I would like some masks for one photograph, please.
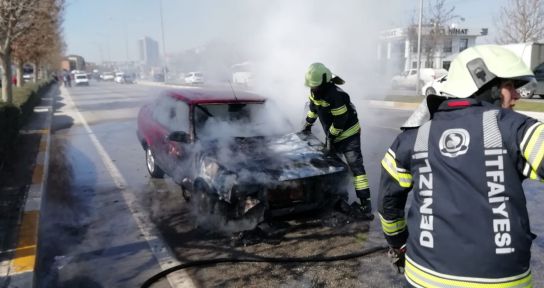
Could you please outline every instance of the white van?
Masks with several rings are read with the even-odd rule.
[[[411,69],[404,72],[400,75],[394,76],[391,81],[391,88],[415,88],[417,84],[417,69]],[[421,68],[420,71],[420,87],[424,86],[427,83],[437,79],[447,74],[447,70],[443,69]]]
[[[199,72],[190,72],[185,75],[185,82],[189,84],[203,84],[204,82],[204,77],[203,73]]]
[[[74,84],[77,86],[89,86],[89,82],[87,74],[82,73],[78,73],[74,75]]]

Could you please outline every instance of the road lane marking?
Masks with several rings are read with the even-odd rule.
[[[36,258],[37,237],[37,233],[39,218],[39,211],[28,211],[23,214],[21,226],[19,232],[17,248],[15,250],[15,254],[11,264],[12,271],[16,273],[20,273],[29,271],[33,271]]]
[[[73,108],[75,115],[84,128],[87,132],[105,167],[108,171],[116,186],[118,188],[138,227],[148,244],[161,269],[165,270],[174,266],[181,264],[173,255],[168,246],[163,242],[155,228],[151,225],[145,223],[151,223],[146,215],[139,211],[144,211],[137,202],[135,196],[131,191],[127,189],[128,185],[127,182],[103,146],[100,142],[75,104],[69,92],[62,86],[61,91],[62,95],[67,95],[66,99]],[[195,286],[186,271],[181,270],[168,275],[167,279],[171,287],[193,288]]]
[[[32,182],[33,184],[40,183],[43,177],[44,170],[44,166],[41,164],[36,164],[36,166],[34,168],[32,178]]]

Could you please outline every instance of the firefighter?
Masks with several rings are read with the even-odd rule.
[[[326,135],[329,152],[337,152],[343,154],[353,174],[353,178],[356,194],[360,201],[360,209],[362,219],[373,220],[371,204],[371,196],[369,188],[368,179],[365,171],[361,149],[361,130],[355,107],[351,102],[349,95],[336,85],[342,85],[345,82],[338,76],[333,77],[332,73],[326,66],[321,63],[314,63],[309,66],[305,76],[305,86],[310,87],[309,106],[309,110],[306,117],[306,122],[302,132],[307,133],[311,133],[311,128],[318,116]]]
[[[534,75],[518,56],[506,49],[495,45],[482,45],[463,50],[451,64],[447,81],[443,91],[447,97],[430,96],[429,103],[430,119],[417,128],[406,128],[395,140],[383,158],[378,207],[382,228],[395,264],[404,268],[405,278],[413,287],[531,287],[530,248],[535,235],[531,233],[522,185],[524,179],[542,180],[544,176],[544,123],[510,110],[512,100],[518,97],[516,89],[535,79]],[[407,218],[404,212],[408,194],[412,189],[413,195]]]

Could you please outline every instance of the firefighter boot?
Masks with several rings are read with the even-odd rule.
[[[372,220],[374,219],[374,215],[372,213],[372,209],[369,189],[365,189],[361,190],[356,190],[356,194],[360,201],[360,205],[361,205],[360,209],[362,213],[362,219],[367,220]]]

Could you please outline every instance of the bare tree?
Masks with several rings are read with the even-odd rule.
[[[426,19],[427,24],[429,28],[429,35],[424,38],[423,52],[425,53],[426,62],[430,62],[441,45],[447,45],[441,41],[448,41],[448,39],[444,37],[447,24],[451,21],[462,18],[455,13],[456,6],[448,6],[446,0],[434,0],[428,2],[428,13]]]
[[[445,45],[445,43],[441,43],[441,41],[447,41],[445,34],[447,28],[446,26],[451,22],[457,19],[462,19],[462,17],[454,12],[456,8],[454,5],[449,6],[447,0],[429,0],[427,8],[423,15],[422,24],[422,34],[421,50],[424,56],[425,61],[429,62],[431,61],[441,45]],[[411,43],[417,43],[417,38],[418,28],[416,22],[416,13],[414,12],[411,23],[408,29],[408,36]]]
[[[34,15],[37,10],[39,0],[0,0],[0,57],[3,70],[2,79],[2,100],[8,103],[12,103],[13,101],[11,78],[12,77],[11,64],[11,56],[12,42],[19,38],[31,28],[34,22]]]
[[[18,87],[22,82],[22,71],[23,65],[29,63],[33,64],[34,70],[34,80],[38,79],[37,70],[44,71],[45,69],[39,64],[45,64],[52,57],[57,60],[63,49],[62,38],[60,28],[60,24],[62,20],[61,13],[64,4],[64,0],[42,0],[39,5],[39,9],[36,11],[34,23],[30,29],[20,37],[13,41],[12,48],[13,51],[12,56],[16,63],[17,71]]]
[[[496,22],[498,31],[497,42],[503,44],[536,41],[541,40],[544,36],[544,0],[509,0],[505,6],[501,7],[499,17]]]

